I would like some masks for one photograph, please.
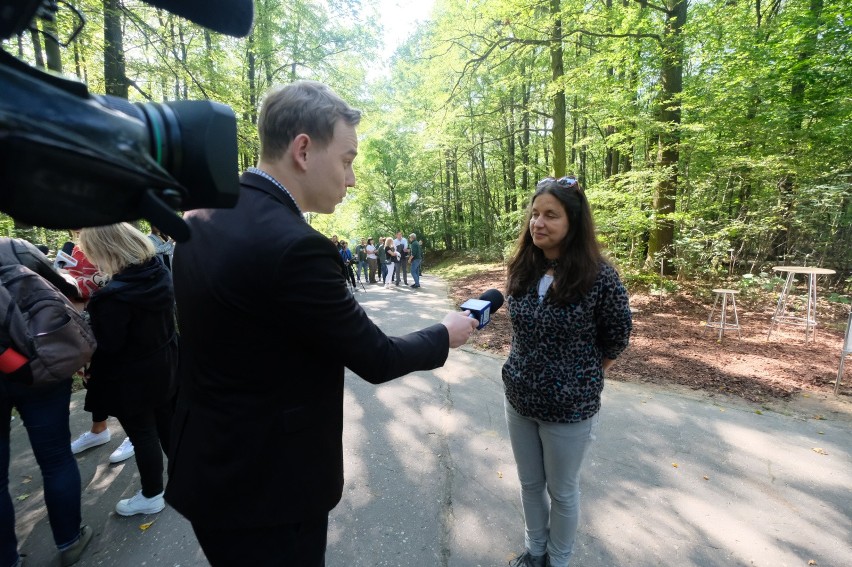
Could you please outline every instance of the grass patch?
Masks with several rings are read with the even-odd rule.
[[[449,257],[443,259],[436,264],[429,267],[429,272],[450,281],[481,273],[503,269],[503,264],[496,262],[478,262],[462,257]]]

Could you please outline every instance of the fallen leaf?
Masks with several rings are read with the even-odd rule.
[[[825,420],[826,418],[822,415],[817,414],[817,415],[814,416],[814,419],[819,420]]]
[[[811,449],[818,454],[824,455],[828,455],[828,454],[825,450],[821,448],[816,447]]]
[[[672,463],[672,465],[674,468],[678,468],[678,464],[676,463]]]
[[[155,522],[156,520],[150,522],[142,524],[139,526],[140,530],[144,531],[151,527]]]
[[[820,435],[823,435],[826,434],[822,431],[818,431],[819,436]]]
[[[23,477],[22,484],[26,484],[31,482],[32,480],[32,476],[26,475]]]
[[[755,413],[759,415],[763,415],[761,410],[755,410]]]
[[[809,560],[808,563],[809,566],[816,566],[817,564],[815,560]]]
[[[703,475],[703,479],[705,480],[709,480],[709,477],[705,475],[704,477]]]
[[[19,501],[23,501],[29,498],[30,494],[26,493],[24,493],[17,497],[18,502]]]
[[[502,472],[498,471],[498,478],[503,478],[503,476]]]

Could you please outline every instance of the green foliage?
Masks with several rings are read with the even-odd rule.
[[[516,0],[438,0],[432,14],[396,52],[387,73],[367,72],[378,51],[377,1],[336,0],[331,2],[258,0],[255,28],[250,38],[238,40],[207,33],[196,26],[136,1],[124,4],[127,66],[133,100],[208,97],[231,105],[238,114],[242,167],[254,164],[258,150],[254,121],[265,90],[298,77],[325,80],[364,111],[356,171],[358,182],[333,215],[312,215],[310,222],[324,233],[357,237],[416,232],[432,251],[468,252],[473,256],[504,261],[512,254],[536,180],[553,173],[554,94],[566,95],[566,168],[579,176],[594,211],[599,239],[629,280],[659,290],[675,284],[659,275],[660,261],[647,265],[650,236],[663,220],[673,222],[674,236],[664,255],[680,279],[733,280],[746,293],[778,284],[774,275],[762,275],[774,263],[803,263],[837,268],[839,287],[852,287],[842,274],[852,268],[852,22],[847,0],[800,0],[759,4],[713,0],[689,3],[686,23],[677,39],[683,42],[682,90],[670,102],[681,110],[681,124],[661,118],[661,105],[673,91],[661,76],[675,40],[664,35],[665,3]],[[94,92],[103,91],[102,2],[77,2],[90,22],[74,46],[62,53],[64,70],[86,79]],[[674,182],[674,212],[663,214],[654,192],[667,181]],[[660,139],[676,139],[677,164],[661,164]],[[560,75],[551,66],[551,47],[561,48],[564,67]],[[550,32],[557,16],[562,21],[562,42],[554,47]],[[34,60],[32,39],[22,39],[22,58]],[[0,218],[0,231],[17,233],[10,220]],[[7,41],[3,48],[17,53],[17,43]]]

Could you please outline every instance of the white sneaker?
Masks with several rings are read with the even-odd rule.
[[[92,433],[90,430],[82,434],[75,440],[71,444],[71,449],[73,454],[77,454],[88,449],[108,443],[112,437],[109,429],[106,429],[99,433]]]
[[[130,516],[138,514],[152,514],[157,513],[163,510],[165,506],[164,495],[162,492],[154,497],[148,498],[144,497],[140,489],[134,496],[128,499],[123,499],[118,502],[116,506],[116,511],[119,515],[126,516]]]
[[[119,463],[134,456],[135,450],[133,445],[129,437],[126,437],[119,447],[110,455],[109,460],[110,463]]]

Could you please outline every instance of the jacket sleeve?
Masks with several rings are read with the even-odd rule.
[[[443,365],[449,353],[449,333],[441,323],[397,337],[388,337],[368,316],[348,291],[332,244],[322,235],[317,234],[295,242],[283,253],[278,263],[278,272],[274,277],[281,292],[276,295],[277,309],[292,315],[291,320],[298,322],[300,328],[295,331],[296,340],[303,341],[303,348],[316,350],[317,356],[328,356],[329,348],[333,350],[344,365],[371,383],[382,383],[417,370],[429,370]]]
[[[627,292],[614,268],[609,265],[605,265],[599,278],[600,286],[600,296],[596,306],[597,336],[597,342],[604,359],[615,359],[627,348],[632,328],[632,318],[629,305],[629,298]]]

